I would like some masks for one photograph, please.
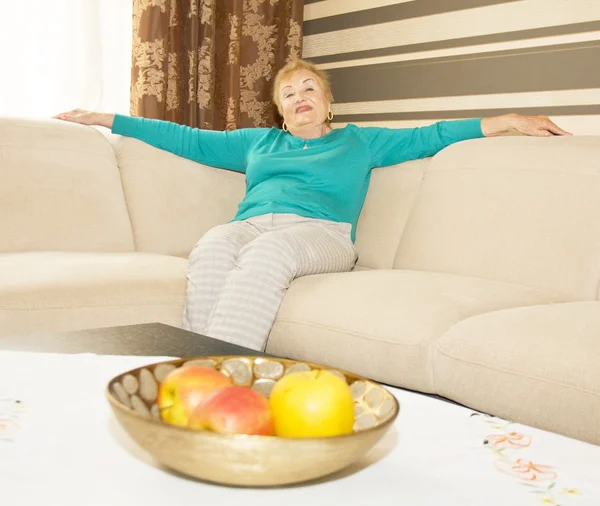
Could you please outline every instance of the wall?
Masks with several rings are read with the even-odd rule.
[[[331,78],[335,101],[336,127],[351,123],[397,127],[421,126],[438,120],[496,115],[514,111],[526,114],[546,114],[564,128],[578,134],[600,134],[600,0],[305,0],[303,56],[327,71]]]

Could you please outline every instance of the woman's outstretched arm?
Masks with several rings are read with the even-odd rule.
[[[189,127],[166,121],[149,119],[113,114],[99,113],[77,109],[55,116],[54,118],[90,126],[103,126],[111,129],[113,133],[138,139],[160,149],[168,151],[184,158],[215,167],[233,170],[239,172],[245,172],[247,155],[255,140],[265,133],[266,129],[251,128],[232,131],[223,131],[203,130]]]

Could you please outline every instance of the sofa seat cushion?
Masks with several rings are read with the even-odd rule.
[[[433,377],[430,364],[430,346],[453,325],[466,318],[498,309],[555,302],[560,296],[522,286],[454,275],[416,271],[386,270],[372,270],[346,273],[317,275],[300,278],[292,283],[282,303],[267,345],[267,351],[274,354],[328,364],[348,370],[389,384],[427,392],[433,392]]]
[[[184,259],[149,253],[87,253],[65,252],[0,253],[0,335],[42,331],[73,330],[159,321],[167,324],[180,326],[186,286],[185,269],[188,263]]]
[[[600,445],[600,301],[589,301],[509,309],[473,317],[456,325],[436,342],[434,354],[435,387],[438,393],[468,406],[505,418],[595,443]]]

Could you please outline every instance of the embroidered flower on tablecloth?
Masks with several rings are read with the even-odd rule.
[[[511,433],[492,434],[487,436],[483,443],[486,444],[491,448],[495,450],[516,449],[527,447],[531,444],[531,436],[522,434],[517,432],[509,432]]]
[[[570,496],[579,496],[582,494],[581,493],[578,489],[572,488],[566,488],[562,490],[561,493],[562,494]]]
[[[522,459],[518,459],[515,461],[500,459],[494,462],[494,465],[498,470],[516,477],[521,480],[541,482],[546,481],[552,481],[557,478],[557,474],[552,467],[544,465],[536,464],[529,460]]]
[[[483,438],[483,447],[496,457],[492,465],[499,471],[511,476],[517,480],[519,484],[529,491],[537,504],[557,506],[565,506],[582,494],[577,488],[562,488],[559,493],[558,488],[559,482],[558,473],[554,467],[537,463],[531,459],[534,454],[533,440],[532,436],[515,430],[519,426],[515,422],[509,421],[482,413],[471,413],[470,419],[486,425],[487,430],[491,429],[495,432],[490,433]],[[525,458],[514,459],[519,454]]]
[[[21,425],[21,417],[26,413],[26,407],[24,403],[18,399],[8,398],[0,398],[0,442],[14,442]]]

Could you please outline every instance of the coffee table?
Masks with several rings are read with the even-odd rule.
[[[25,409],[17,414],[15,431],[3,440],[0,432],[0,499],[3,504],[59,503],[63,505],[162,505],[166,504],[275,505],[297,506],[345,503],[349,505],[377,504],[424,506],[445,504],[505,506],[548,505],[583,506],[600,504],[600,447],[474,412],[470,409],[416,393],[390,388],[401,404],[401,412],[395,425],[361,461],[338,473],[313,482],[281,488],[253,489],[224,487],[187,478],[161,467],[132,441],[116,421],[103,394],[107,380],[120,372],[168,358],[181,356],[258,354],[249,350],[161,324],[150,324],[96,330],[0,338],[0,416],[3,401],[18,398]]]
[[[76,353],[93,353],[103,355],[151,356],[163,356],[186,357],[208,355],[263,355],[262,353],[178,328],[159,323],[143,324],[66,332],[35,333],[21,336],[0,337],[0,350],[27,351],[71,354]]]

